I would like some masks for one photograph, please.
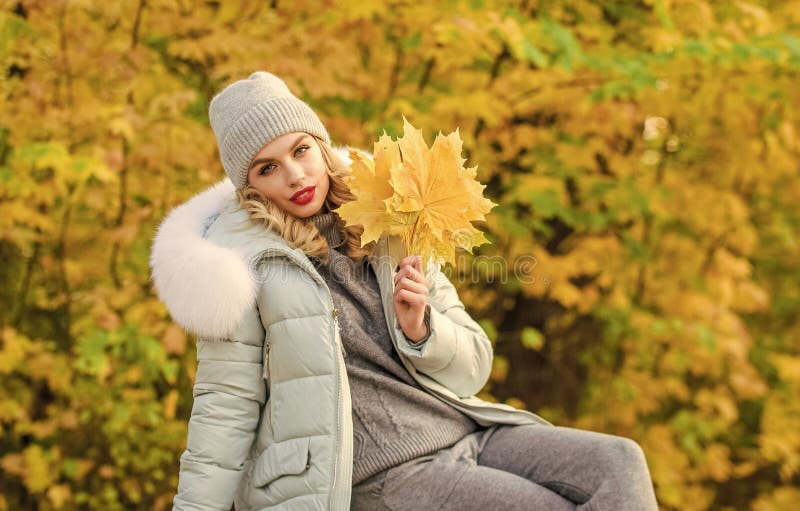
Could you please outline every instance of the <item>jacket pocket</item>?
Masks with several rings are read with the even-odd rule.
[[[295,475],[303,473],[310,465],[309,437],[302,437],[272,444],[256,459],[253,468],[253,484],[258,487],[262,487],[285,475]]]

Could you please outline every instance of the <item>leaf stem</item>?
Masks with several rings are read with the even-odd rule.
[[[414,246],[414,236],[418,222],[419,222],[419,215],[418,215],[412,228],[412,231],[409,240],[409,244],[407,248],[407,255],[410,255],[410,253]]]

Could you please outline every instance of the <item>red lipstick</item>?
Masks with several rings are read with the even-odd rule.
[[[299,191],[292,196],[290,200],[297,204],[305,204],[309,202],[313,199],[315,191],[315,186],[308,186]]]

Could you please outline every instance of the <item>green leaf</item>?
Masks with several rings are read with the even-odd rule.
[[[524,55],[527,60],[534,63],[538,67],[543,69],[549,67],[549,58],[542,52],[529,40],[525,38],[522,44]]]
[[[406,50],[413,50],[417,48],[420,44],[421,40],[421,31],[417,31],[410,35],[411,36],[406,36],[402,41],[402,47]]]
[[[525,194],[528,203],[533,207],[534,213],[540,216],[548,217],[553,216],[562,210],[562,206],[559,199],[559,195],[556,190],[550,189],[541,189],[539,190],[533,190]]]
[[[705,347],[711,351],[716,351],[717,349],[716,337],[714,333],[710,328],[705,325],[697,325],[697,339],[701,346]]]
[[[662,25],[666,28],[670,30],[674,30],[675,28],[674,24],[665,5],[663,0],[656,0],[654,5],[655,9],[655,13]]]
[[[532,327],[524,327],[521,332],[521,343],[525,348],[538,351],[542,349],[544,345],[545,339],[542,333],[538,330]]]

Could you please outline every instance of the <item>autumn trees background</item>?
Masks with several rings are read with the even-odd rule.
[[[481,396],[532,409],[559,424],[629,436],[644,446],[663,510],[794,510],[800,498],[800,282],[798,231],[800,224],[800,1],[622,0],[379,2],[124,0],[0,0],[0,359],[0,510],[168,509],[175,491],[195,368],[194,344],[172,322],[149,282],[148,255],[155,228],[170,208],[224,177],[207,117],[208,100],[225,84],[261,68],[278,74],[320,113],[335,143],[368,149],[382,132],[400,135],[403,115],[428,136],[459,129],[469,166],[477,165],[486,196],[499,204],[480,227],[491,241],[448,270],[464,301],[495,342],[495,369]]]

